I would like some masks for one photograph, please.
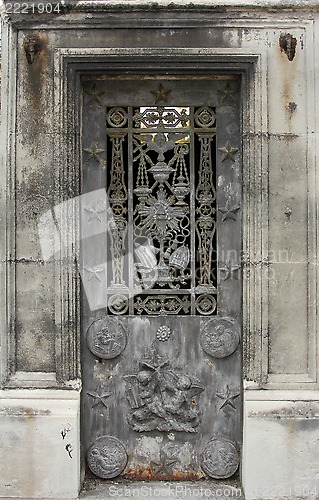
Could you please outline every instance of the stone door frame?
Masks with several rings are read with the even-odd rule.
[[[194,67],[197,74],[218,74],[229,73],[240,74],[242,78],[242,105],[243,203],[243,352],[244,378],[262,381],[263,374],[260,370],[263,347],[259,338],[254,332],[260,332],[263,324],[267,324],[262,316],[260,305],[267,293],[267,283],[261,279],[262,273],[261,265],[264,241],[261,237],[260,227],[266,227],[267,212],[263,196],[267,185],[267,175],[261,173],[263,161],[260,151],[265,152],[263,135],[254,133],[263,129],[262,117],[258,112],[257,102],[264,102],[266,98],[265,83],[259,76],[260,57],[243,53],[235,54],[227,50],[205,49],[67,49],[56,50],[55,61],[56,89],[55,96],[56,122],[55,129],[65,132],[57,136],[58,141],[56,150],[60,153],[55,160],[56,186],[64,186],[66,181],[73,186],[75,196],[79,195],[80,181],[80,136],[79,125],[81,93],[80,75],[96,71],[103,74],[103,68],[119,73],[125,71],[156,74],[171,69],[172,73],[194,74]],[[64,384],[81,377],[80,356],[80,313],[79,294],[80,284],[73,255],[69,253],[63,261],[57,263],[57,291],[60,307],[59,316],[65,320],[59,324],[59,338],[57,344],[57,379]],[[253,221],[251,214],[260,214]],[[61,200],[58,192],[57,204]],[[74,270],[74,274],[69,272],[70,267]],[[254,359],[250,356],[254,351]],[[69,261],[69,267],[64,264]]]

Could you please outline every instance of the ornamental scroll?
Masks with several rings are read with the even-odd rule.
[[[216,307],[216,264],[214,256],[216,221],[215,172],[216,143],[215,110],[209,107],[176,107],[167,105],[143,107],[116,107],[107,109],[108,165],[107,172],[108,194],[113,214],[113,223],[110,229],[111,267],[108,290],[109,295],[113,293],[118,297],[134,296],[130,310],[131,314],[163,314],[168,312],[162,300],[170,292],[171,314],[194,314],[205,315],[214,314]],[[124,308],[114,308],[109,309],[110,314],[123,314]],[[130,255],[132,260],[125,261],[125,254]]]

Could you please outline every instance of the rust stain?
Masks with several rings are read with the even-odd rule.
[[[289,61],[293,61],[293,60],[295,56],[297,43],[297,39],[292,36],[292,35],[288,33],[286,34],[281,34],[280,38],[279,39],[279,44],[281,51],[285,53],[287,56]]]
[[[51,410],[37,410],[33,408],[19,406],[17,407],[9,407],[0,409],[0,413],[1,415],[14,416],[25,416],[29,418],[35,417],[38,416],[47,416],[51,414]]]
[[[45,114],[47,106],[45,95],[45,85],[48,68],[47,57],[47,37],[44,33],[34,32],[25,37],[22,47],[27,67],[26,68],[26,76],[28,84],[28,107],[32,114],[27,133],[32,136],[35,141],[42,132],[43,134],[43,118]]]
[[[122,477],[126,479],[141,480],[141,481],[150,480],[180,481],[188,481],[197,480],[202,478],[202,474],[191,471],[187,472],[179,470],[174,470],[171,472],[160,473],[155,473],[151,465],[149,465],[144,467],[140,466],[135,467],[131,466],[128,471],[125,472]]]

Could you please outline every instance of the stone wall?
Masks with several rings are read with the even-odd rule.
[[[2,463],[0,495],[30,498],[52,498],[52,492],[45,480],[46,471],[53,470],[50,477],[58,498],[76,498],[80,480],[80,437],[78,419],[81,381],[80,350],[80,280],[72,251],[68,248],[55,259],[43,261],[38,230],[39,217],[55,206],[79,194],[80,135],[79,118],[82,72],[102,72],[119,65],[128,70],[159,70],[163,65],[212,67],[221,72],[236,72],[242,75],[244,209],[243,232],[243,342],[244,426],[242,479],[247,499],[293,497],[297,492],[318,491],[319,485],[314,464],[316,453],[314,427],[319,416],[315,402],[318,398],[318,228],[318,156],[317,152],[318,108],[318,44],[319,10],[316,1],[282,2],[195,1],[185,7],[185,3],[164,1],[156,3],[127,0],[125,6],[116,2],[76,2],[63,7],[59,14],[3,14],[1,174],[1,229],[1,283],[5,283],[0,295],[2,399],[0,417],[6,430],[4,451],[11,461]],[[69,491],[61,483],[61,469],[52,465],[69,458],[59,431],[72,420],[74,461],[64,469],[72,481]],[[41,455],[42,471],[33,478],[37,453],[46,433],[50,434],[50,453]],[[18,426],[20,435],[28,436],[30,463],[16,449]],[[39,45],[31,65],[26,56],[26,41],[32,37]],[[51,405],[52,390],[56,401],[71,401],[58,416]],[[38,432],[39,421],[45,426]]]

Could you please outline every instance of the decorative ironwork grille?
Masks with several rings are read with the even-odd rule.
[[[113,213],[113,222],[109,230],[109,259],[112,264],[108,269],[108,308],[110,314],[148,314],[152,315],[187,314],[212,315],[216,309],[216,198],[215,194],[216,162],[216,109],[209,107],[185,107],[163,106],[137,107],[107,107],[106,119],[107,149],[106,154],[108,199]]]

